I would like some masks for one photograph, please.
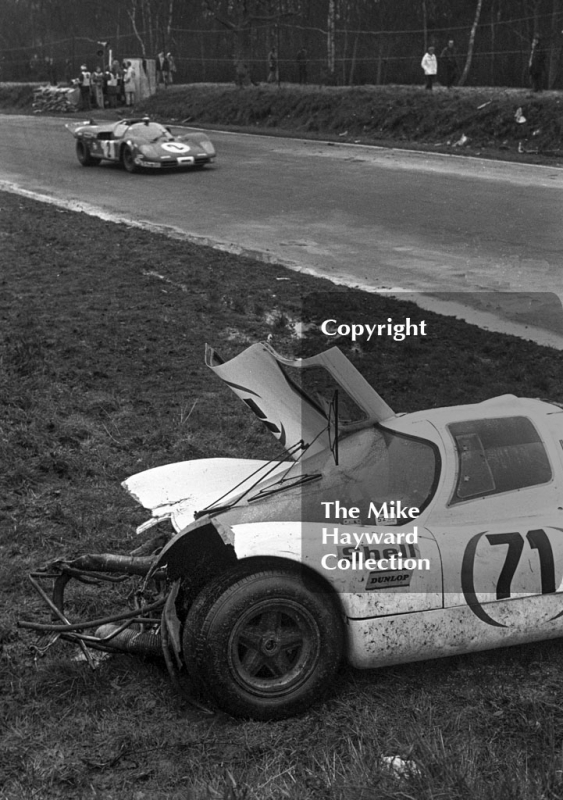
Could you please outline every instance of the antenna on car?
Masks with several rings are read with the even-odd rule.
[[[338,466],[339,462],[339,456],[338,441],[339,437],[338,424],[338,409],[339,393],[338,389],[335,389],[328,410],[328,428],[329,446],[336,465]]]

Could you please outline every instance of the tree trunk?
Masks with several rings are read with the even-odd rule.
[[[495,36],[496,32],[495,28],[494,9],[494,1],[491,10],[490,33],[490,53],[491,51],[490,64],[489,81],[491,86],[495,86]]]
[[[548,79],[547,83],[548,89],[552,89],[556,81],[559,69],[559,64],[561,52],[561,22],[562,4],[561,0],[553,0],[552,9],[551,29],[553,32],[549,56],[548,73]]]
[[[336,0],[329,0],[327,24],[327,68],[330,75],[334,75],[335,69],[336,50],[335,37],[336,11]]]
[[[474,19],[470,34],[465,65],[461,76],[458,82],[458,86],[463,86],[467,78],[471,65],[473,54],[475,38],[483,3],[483,0],[477,0],[477,5]]]
[[[144,39],[140,35],[137,25],[137,4],[136,0],[133,1],[127,11],[134,33],[141,47],[142,56],[146,58],[146,47]]]
[[[167,42],[169,43],[171,38],[171,34],[173,18],[174,10],[174,0],[169,0],[167,21],[166,28],[166,34]]]
[[[355,70],[357,54],[358,37],[358,33],[357,31],[354,40],[352,55],[351,60],[348,81],[348,83],[351,87],[353,84],[354,74]]]

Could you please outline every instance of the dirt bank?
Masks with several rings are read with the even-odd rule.
[[[525,89],[479,88],[467,87],[448,90],[438,86],[431,94],[420,87],[406,86],[328,87],[287,85],[249,87],[241,89],[225,85],[193,84],[172,87],[153,96],[136,107],[135,113],[147,113],[161,120],[240,130],[259,130],[263,133],[338,140],[462,153],[538,163],[563,164],[563,96],[558,92],[532,93]],[[6,113],[32,111],[33,87],[19,84],[0,84],[0,110]],[[125,109],[105,113],[122,117]]]
[[[441,87],[430,93],[419,87],[380,86],[376,87],[344,88],[283,86],[279,88],[262,86],[240,89],[207,85],[172,87],[152,97],[139,106],[140,110],[161,118],[210,126],[259,129],[263,132],[293,134],[395,146],[419,147],[472,153],[502,155],[528,160],[547,159],[551,162],[563,159],[562,139],[563,127],[563,100],[559,92],[548,92],[535,95],[525,90],[468,88],[447,90]]]

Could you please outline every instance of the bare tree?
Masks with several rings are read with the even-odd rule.
[[[469,38],[466,60],[462,74],[458,82],[458,86],[463,86],[467,78],[471,66],[473,55],[475,39],[483,4],[483,0],[477,0],[477,4],[474,18]]]
[[[548,80],[547,85],[549,89],[553,89],[558,73],[562,46],[562,37],[561,33],[562,23],[562,0],[553,0],[551,14],[551,22],[552,40],[550,49],[548,71]]]
[[[143,57],[146,57],[146,44],[145,40],[140,34],[138,26],[138,14],[140,10],[140,6],[143,0],[128,0],[127,10],[127,14],[129,18],[136,37],[140,45]]]
[[[251,32],[254,26],[258,23],[268,22],[278,24],[282,18],[292,15],[293,11],[283,11],[280,1],[272,3],[268,0],[233,0],[225,6],[220,0],[204,0],[204,7],[209,15],[213,16],[220,24],[232,32],[234,42],[233,57],[237,85],[243,86],[251,82],[252,44]]]
[[[139,43],[143,57],[147,57],[148,54],[155,54],[159,50],[168,46],[171,37],[175,0],[127,0],[126,9],[134,34]]]
[[[336,29],[336,0],[328,0],[327,31],[327,68],[329,75],[333,76],[335,72],[336,56],[336,43],[335,39]]]

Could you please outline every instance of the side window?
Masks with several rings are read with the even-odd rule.
[[[502,493],[548,482],[552,477],[551,467],[543,444],[531,421],[523,416],[452,423],[447,427],[455,442],[458,459],[458,480],[450,505],[473,498]]]

